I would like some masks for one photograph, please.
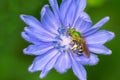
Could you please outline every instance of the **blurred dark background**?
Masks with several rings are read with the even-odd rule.
[[[28,72],[28,68],[29,66],[32,62],[34,58],[34,56],[30,56],[26,55],[23,54],[22,50],[30,44],[21,38],[21,33],[23,30],[26,24],[20,19],[19,15],[21,14],[25,14],[32,15],[39,19],[40,17],[40,11],[43,6],[43,5],[48,4],[48,0],[0,0],[0,80],[78,80],[77,77],[75,77],[72,71],[73,70],[68,70],[68,72],[64,74],[60,74],[53,70],[43,79],[40,79],[39,76],[40,72],[32,73]],[[111,41],[105,44],[105,45],[113,51],[112,55],[107,56],[103,55],[99,55],[100,60],[98,64],[94,66],[85,66],[87,73],[88,80],[120,80],[120,46],[120,19],[120,0],[87,0],[87,4],[86,11],[91,17],[91,18],[93,21],[93,23],[95,23],[101,19],[106,16],[110,16],[110,21],[102,27],[102,29],[106,29],[115,33],[116,35],[116,37]]]

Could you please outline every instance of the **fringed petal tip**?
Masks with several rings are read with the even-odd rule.
[[[21,32],[21,34],[22,38],[26,40],[27,42],[32,43],[36,43],[37,42],[36,39],[32,38],[32,40],[30,36],[26,31],[25,31]],[[26,27],[25,26],[25,28],[26,28]]]
[[[27,25],[32,24],[29,22],[32,22],[33,17],[29,15],[21,14],[20,17]]]
[[[61,74],[63,74],[67,72],[67,70],[60,70],[56,69],[57,72]]]
[[[92,22],[92,21],[89,15],[85,12],[81,12],[80,16],[79,17],[86,21],[87,22],[93,23]]]
[[[110,51],[109,49],[108,52],[104,55],[111,55],[112,53],[111,49]]]
[[[33,64],[29,66],[28,71],[32,73],[36,71],[33,69]]]
[[[88,65],[92,65],[90,66],[96,65],[99,61],[99,59],[97,55],[91,54],[90,59],[88,61]]]
[[[26,39],[27,35],[26,37],[25,32],[21,32],[21,34],[22,38]]]
[[[103,25],[111,19],[109,18],[111,17],[107,16],[105,17],[98,22],[97,24],[102,25]]]
[[[40,74],[39,77],[40,78],[42,79],[46,76],[44,74]]]
[[[27,50],[27,48],[26,48],[24,49],[23,50],[24,55],[25,54],[29,54]]]
[[[39,77],[39,78],[43,79],[44,77],[45,76],[40,74]]]
[[[55,66],[55,70],[59,73],[62,74],[66,73],[69,68],[68,69],[60,68],[56,68]]]
[[[109,33],[109,41],[113,39],[115,37],[115,33],[111,32],[107,32]]]
[[[24,19],[30,16],[23,14],[21,14],[20,17],[25,23],[26,19]]]
[[[20,17],[23,21],[24,17],[25,16],[27,16],[25,14],[21,14]]]
[[[111,20],[110,19],[109,15],[108,17],[107,15],[104,19],[107,21]]]
[[[34,17],[29,15],[25,15],[24,14],[20,15],[20,17],[25,23],[31,27],[33,27],[40,30],[41,29],[41,25],[40,21],[39,21]]]
[[[46,8],[47,8],[50,6],[48,5],[44,5],[41,11],[41,17],[42,15],[41,19],[45,14],[46,12]]]
[[[20,17],[24,22],[27,18],[30,19],[28,18],[33,18],[33,16],[24,14],[21,14]]]
[[[47,70],[46,72],[41,71],[41,74],[38,76],[42,79],[48,74]],[[35,72],[36,72],[33,68],[32,64],[28,69],[28,71],[32,73]]]
[[[103,45],[101,45],[97,44],[99,45],[89,45],[89,51],[97,54],[109,55],[113,52],[112,51]]]
[[[102,19],[92,27],[94,28],[94,27],[99,29],[101,27],[107,22],[111,19],[109,18],[111,17],[107,16]]]
[[[32,55],[30,56],[34,55],[35,55],[35,54],[28,51],[28,48],[24,48],[26,49],[23,49],[23,53],[27,55]]]
[[[46,75],[47,75],[49,71],[41,71],[41,72],[39,76],[42,80]]]

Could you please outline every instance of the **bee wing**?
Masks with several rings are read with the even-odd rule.
[[[88,48],[84,39],[81,40],[81,41],[83,45],[81,46],[83,46],[84,54],[88,59],[90,56],[90,54]]]

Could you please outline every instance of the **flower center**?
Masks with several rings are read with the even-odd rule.
[[[66,29],[63,27],[58,29],[59,35],[56,36],[57,42],[53,42],[55,43],[55,48],[62,50],[66,50],[70,49],[76,53],[80,52],[79,53],[79,54],[82,53],[82,47],[80,43],[80,39],[81,37],[80,33],[75,31],[75,29],[71,28],[73,29],[68,28]]]
[[[61,46],[65,46],[65,50],[66,49],[70,48],[70,44],[72,40],[71,37],[67,36],[69,37],[65,36],[60,36],[61,40],[59,41]]]
[[[71,36],[70,36],[66,34],[67,30],[68,29],[66,29],[62,27],[63,28],[60,28],[58,29],[59,35],[58,34],[55,38],[58,40],[53,42],[54,44],[54,46],[55,48],[60,50],[61,51],[66,51],[71,48],[70,42],[71,44],[72,40]]]
[[[78,55],[80,55],[84,53],[86,57],[89,57],[89,52],[85,43],[85,42],[80,33],[73,28],[69,29],[71,28],[64,29],[66,28],[61,27],[63,28],[60,28],[58,29],[59,35],[56,36],[57,41],[53,42],[54,44],[54,46],[55,48],[60,50],[61,51],[66,51],[70,49],[72,50],[70,51],[74,51],[72,52]]]

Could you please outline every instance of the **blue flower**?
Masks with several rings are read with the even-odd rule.
[[[29,71],[32,72],[41,71],[40,78],[41,78],[45,77],[52,68],[54,68],[60,73],[65,73],[68,69],[72,68],[73,71],[76,76],[81,80],[85,80],[87,79],[86,75],[86,71],[83,66],[84,65],[95,65],[99,61],[98,56],[92,53],[100,54],[104,54],[106,55],[111,54],[111,50],[104,46],[105,43],[109,41],[114,38],[114,33],[109,31],[103,30],[98,30],[109,20],[109,16],[104,18],[94,25],[92,25],[92,22],[90,18],[84,11],[84,10],[86,6],[86,0],[62,0],[62,1],[59,7],[57,1],[58,0],[49,0],[52,10],[51,10],[49,5],[45,5],[42,9],[41,14],[41,19],[40,21],[33,17],[34,16],[25,15],[21,15],[21,18],[27,25],[22,33],[22,37],[27,41],[31,43],[31,45],[24,49],[24,53],[30,55],[35,55],[36,57],[33,62],[31,66],[29,67]]]

